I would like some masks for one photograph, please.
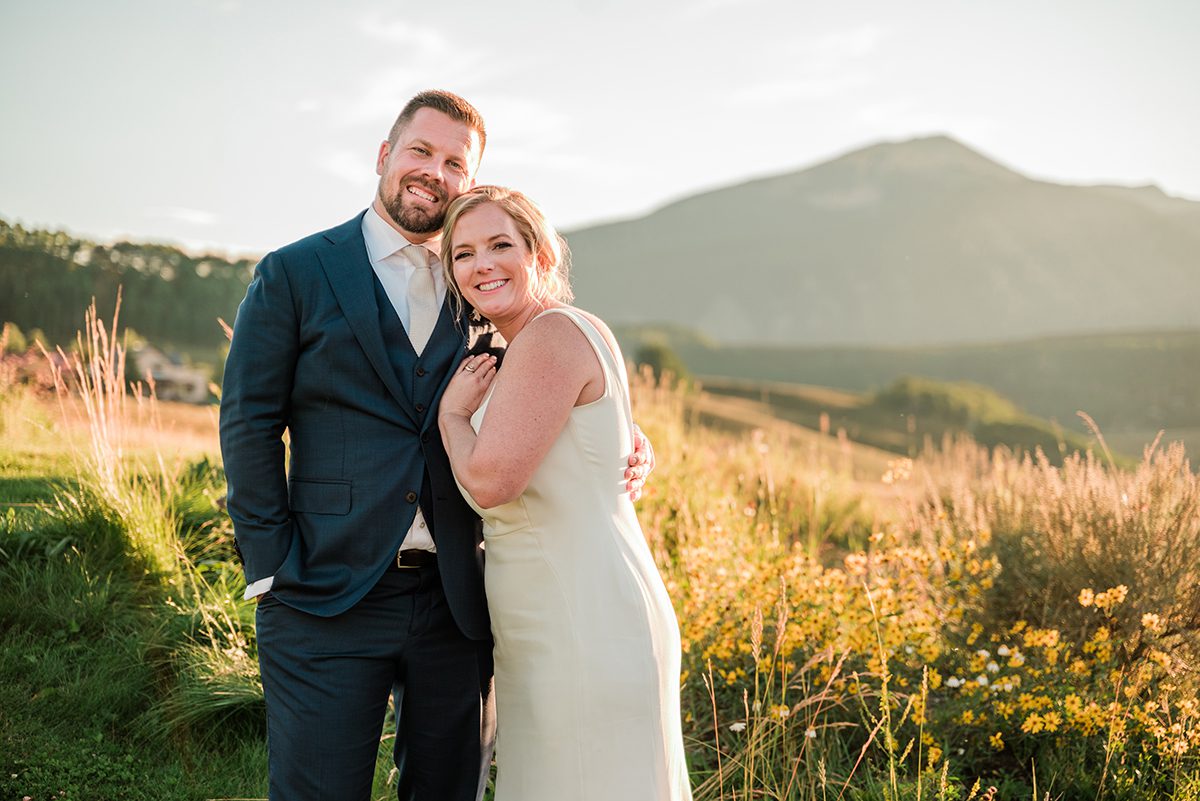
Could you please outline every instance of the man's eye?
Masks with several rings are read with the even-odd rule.
[[[422,155],[428,155],[429,151],[422,147],[413,147],[412,149],[413,151]]]
[[[462,165],[458,162],[454,161],[451,161],[447,164],[453,169],[461,172],[463,169]]]

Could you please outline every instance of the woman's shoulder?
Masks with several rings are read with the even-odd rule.
[[[569,313],[580,311],[569,306],[556,306],[543,311],[527,323],[518,336],[513,339],[508,348],[509,354],[529,354],[529,358],[554,360],[560,357],[570,357],[590,348],[588,337]]]
[[[574,320],[567,318],[584,319],[612,347],[616,347],[616,338],[607,324],[598,316],[591,312],[577,307],[564,304],[545,310],[535,320],[541,332],[541,337],[558,336],[572,328],[580,331],[580,335],[587,339],[586,333]]]
[[[568,315],[585,320],[598,334],[618,360],[622,358],[620,348],[616,337],[603,319],[591,312],[573,306],[563,305],[556,308],[568,314],[548,314],[544,313],[539,317],[539,321],[558,318],[549,324],[545,330],[545,336],[565,336],[569,326],[578,332],[578,336],[573,338],[580,342],[587,342],[590,338],[575,321],[566,319]]]
[[[615,336],[601,318],[587,311],[571,306],[561,305],[545,310],[527,324],[522,332],[509,346],[509,353],[516,355],[523,361],[527,358],[539,361],[544,360],[575,359],[593,351],[592,336],[586,331],[589,325],[620,359],[620,351]]]

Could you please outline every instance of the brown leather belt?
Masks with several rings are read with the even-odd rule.
[[[395,569],[413,569],[437,567],[437,558],[435,553],[426,550],[418,549],[405,549],[398,552],[395,563]]]

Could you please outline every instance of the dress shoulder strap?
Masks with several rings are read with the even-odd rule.
[[[565,307],[552,307],[541,312],[538,317],[551,313],[559,313],[569,318],[584,334],[593,348],[605,374],[605,395],[617,395],[623,403],[627,414],[629,423],[632,424],[632,416],[628,386],[628,378],[624,362],[619,351],[614,352],[613,348],[592,322],[577,310]]]

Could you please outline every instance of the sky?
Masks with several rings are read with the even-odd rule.
[[[800,169],[875,142],[944,132],[1028,176],[1069,183],[1155,184],[1170,194],[1200,201],[1199,3],[1188,0],[1072,0],[817,2],[810,0],[606,0],[411,2],[275,0],[2,0],[0,21],[0,218],[105,241],[128,237],[238,254],[256,254],[349,219],[374,197],[376,150],[405,100],[424,88],[443,88],[462,94],[484,114],[490,134],[478,180],[514,186],[538,200],[562,229],[642,215],[674,199],[765,175]]]

